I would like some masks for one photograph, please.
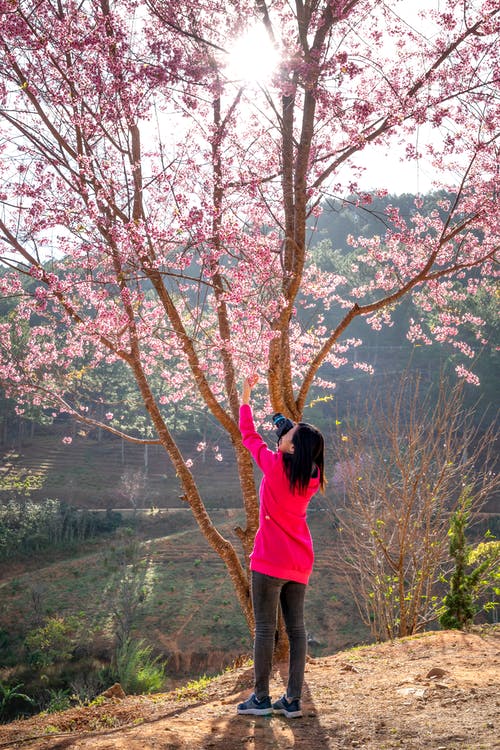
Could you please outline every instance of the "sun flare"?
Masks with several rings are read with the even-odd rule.
[[[229,80],[246,83],[264,83],[271,77],[278,63],[280,55],[262,26],[257,26],[250,29],[232,43],[229,49],[226,68],[226,74]]]

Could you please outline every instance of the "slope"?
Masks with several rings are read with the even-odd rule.
[[[338,750],[348,748],[381,750],[404,747],[408,750],[491,750],[498,747],[498,679],[500,628],[469,633],[442,631],[337,653],[328,657],[310,660],[307,666],[303,718],[289,721],[280,717],[238,717],[235,713],[235,703],[248,695],[252,685],[252,671],[249,663],[234,668],[209,682],[201,680],[187,689],[163,695],[100,699],[90,706],[72,709],[63,713],[41,716],[0,727],[0,748],[38,750],[233,750],[240,747],[255,750]],[[285,667],[277,664],[271,688],[274,698],[282,694]]]

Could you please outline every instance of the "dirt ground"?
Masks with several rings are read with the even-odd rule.
[[[288,720],[280,716],[262,717],[236,716],[235,705],[252,691],[252,669],[247,665],[235,668],[214,679],[206,686],[161,695],[103,699],[100,705],[82,707],[0,726],[0,748],[35,750],[277,750],[318,750],[354,748],[373,750],[404,748],[408,750],[492,750],[500,747],[500,632],[499,628],[473,633],[443,631],[338,653],[334,656],[308,660],[302,718]],[[284,692],[285,667],[277,665],[271,686],[273,700]]]

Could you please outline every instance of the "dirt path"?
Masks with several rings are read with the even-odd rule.
[[[96,706],[84,707],[0,727],[0,748],[35,750],[279,750],[318,750],[356,748],[375,750],[402,748],[409,750],[492,750],[500,747],[499,695],[500,633],[499,629],[486,633],[439,632],[379,645],[365,647],[310,661],[306,671],[306,688],[303,703],[304,717],[289,721],[280,717],[237,717],[234,706],[251,691],[252,671],[248,666],[239,667],[213,680],[205,690],[194,689],[191,693],[109,699]],[[273,699],[283,693],[284,670],[277,667],[272,684]]]

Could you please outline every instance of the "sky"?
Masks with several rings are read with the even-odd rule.
[[[392,194],[410,193],[415,195],[427,193],[433,191],[433,175],[430,163],[423,156],[418,162],[402,160],[396,148],[387,154],[384,149],[371,146],[359,154],[357,158],[352,159],[354,163],[362,165],[365,169],[362,177],[357,179],[360,188],[368,192],[376,190],[383,186]],[[350,174],[350,170],[347,166],[344,171],[339,171],[338,176],[344,178]]]
[[[402,150],[393,145],[388,153],[384,147],[377,147],[372,144],[351,160],[351,164],[365,168],[361,178],[346,164],[334,177],[347,184],[354,179],[362,190],[371,191],[383,187],[393,194],[407,193],[422,194],[432,191],[434,187],[433,182],[436,176],[430,163],[425,156],[424,141],[433,137],[430,129],[416,126],[413,144],[422,155],[418,162],[401,159]],[[246,80],[250,86],[262,84],[269,75],[278,60],[262,27],[254,27],[232,45],[228,46],[229,56],[226,72],[229,79]],[[440,10],[445,6],[443,0],[421,0],[417,3],[412,0],[399,0],[393,7],[395,12],[403,18],[414,30],[431,40],[435,30],[426,12],[431,9]],[[255,48],[259,49],[258,60],[255,55]],[[388,40],[381,45],[392,43]]]

